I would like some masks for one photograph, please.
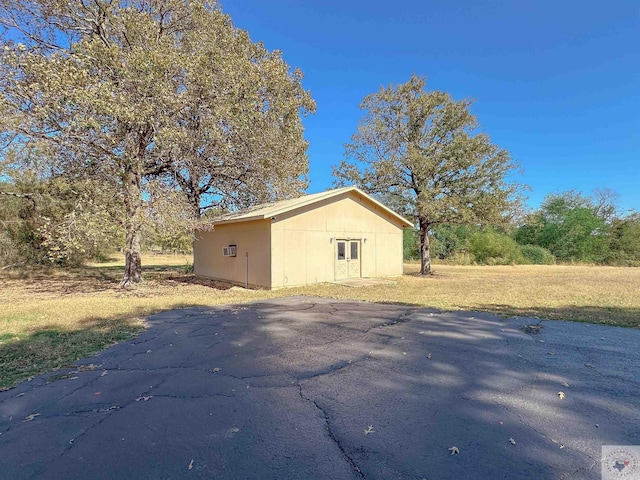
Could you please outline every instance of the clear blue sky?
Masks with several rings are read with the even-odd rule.
[[[620,208],[640,210],[640,0],[529,0],[384,0],[222,0],[223,11],[230,14],[236,26],[249,31],[253,41],[262,41],[269,50],[280,49],[287,63],[304,71],[304,84],[317,102],[317,113],[305,119],[306,137],[310,143],[310,194],[332,187],[331,166],[338,164],[362,114],[358,106],[363,97],[378,90],[381,85],[405,83],[413,72],[427,77],[427,89],[448,91],[456,99],[470,97],[476,100],[473,109],[483,129],[497,144],[509,150],[525,171],[520,179],[531,186],[529,205],[535,208],[548,193],[575,189],[589,195],[596,188],[610,188],[619,194]]]

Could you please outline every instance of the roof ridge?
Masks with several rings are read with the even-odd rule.
[[[341,190],[348,191],[346,190],[357,189],[355,186],[342,187],[309,194],[302,193],[300,196],[266,202],[223,214],[216,217],[212,220],[215,222],[216,220],[232,216],[239,216],[253,211],[257,211],[266,208],[276,206],[279,204],[283,204],[304,198],[308,199],[311,197],[315,197],[334,194]]]
[[[309,205],[321,200],[331,198],[338,195],[349,192],[354,191],[363,196],[408,226],[413,223],[406,219],[355,186],[347,186],[315,193],[261,204],[225,214],[219,216],[210,220],[211,225],[223,223],[231,223],[255,220],[262,220],[279,215],[286,212]]]

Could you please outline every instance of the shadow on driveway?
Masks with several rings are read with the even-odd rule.
[[[167,311],[149,318],[150,328],[137,338],[115,346],[79,363],[74,370],[36,378],[0,395],[0,479],[130,479],[213,478],[220,479],[463,479],[600,478],[600,446],[640,444],[640,350],[640,331],[584,324],[519,318],[506,320],[487,314],[466,312],[442,313],[417,307],[293,297],[245,305]],[[449,455],[452,446],[459,448],[459,455]]]

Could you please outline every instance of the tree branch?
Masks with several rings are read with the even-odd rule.
[[[11,192],[0,191],[0,195],[11,196],[21,198],[31,198],[35,196],[36,195],[32,193],[22,194]]]

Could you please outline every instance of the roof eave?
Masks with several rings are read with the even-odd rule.
[[[225,224],[238,223],[259,220],[264,220],[268,218],[263,215],[258,215],[256,216],[248,217],[244,217],[232,219],[222,220],[215,220],[207,224],[210,226],[213,226]]]

